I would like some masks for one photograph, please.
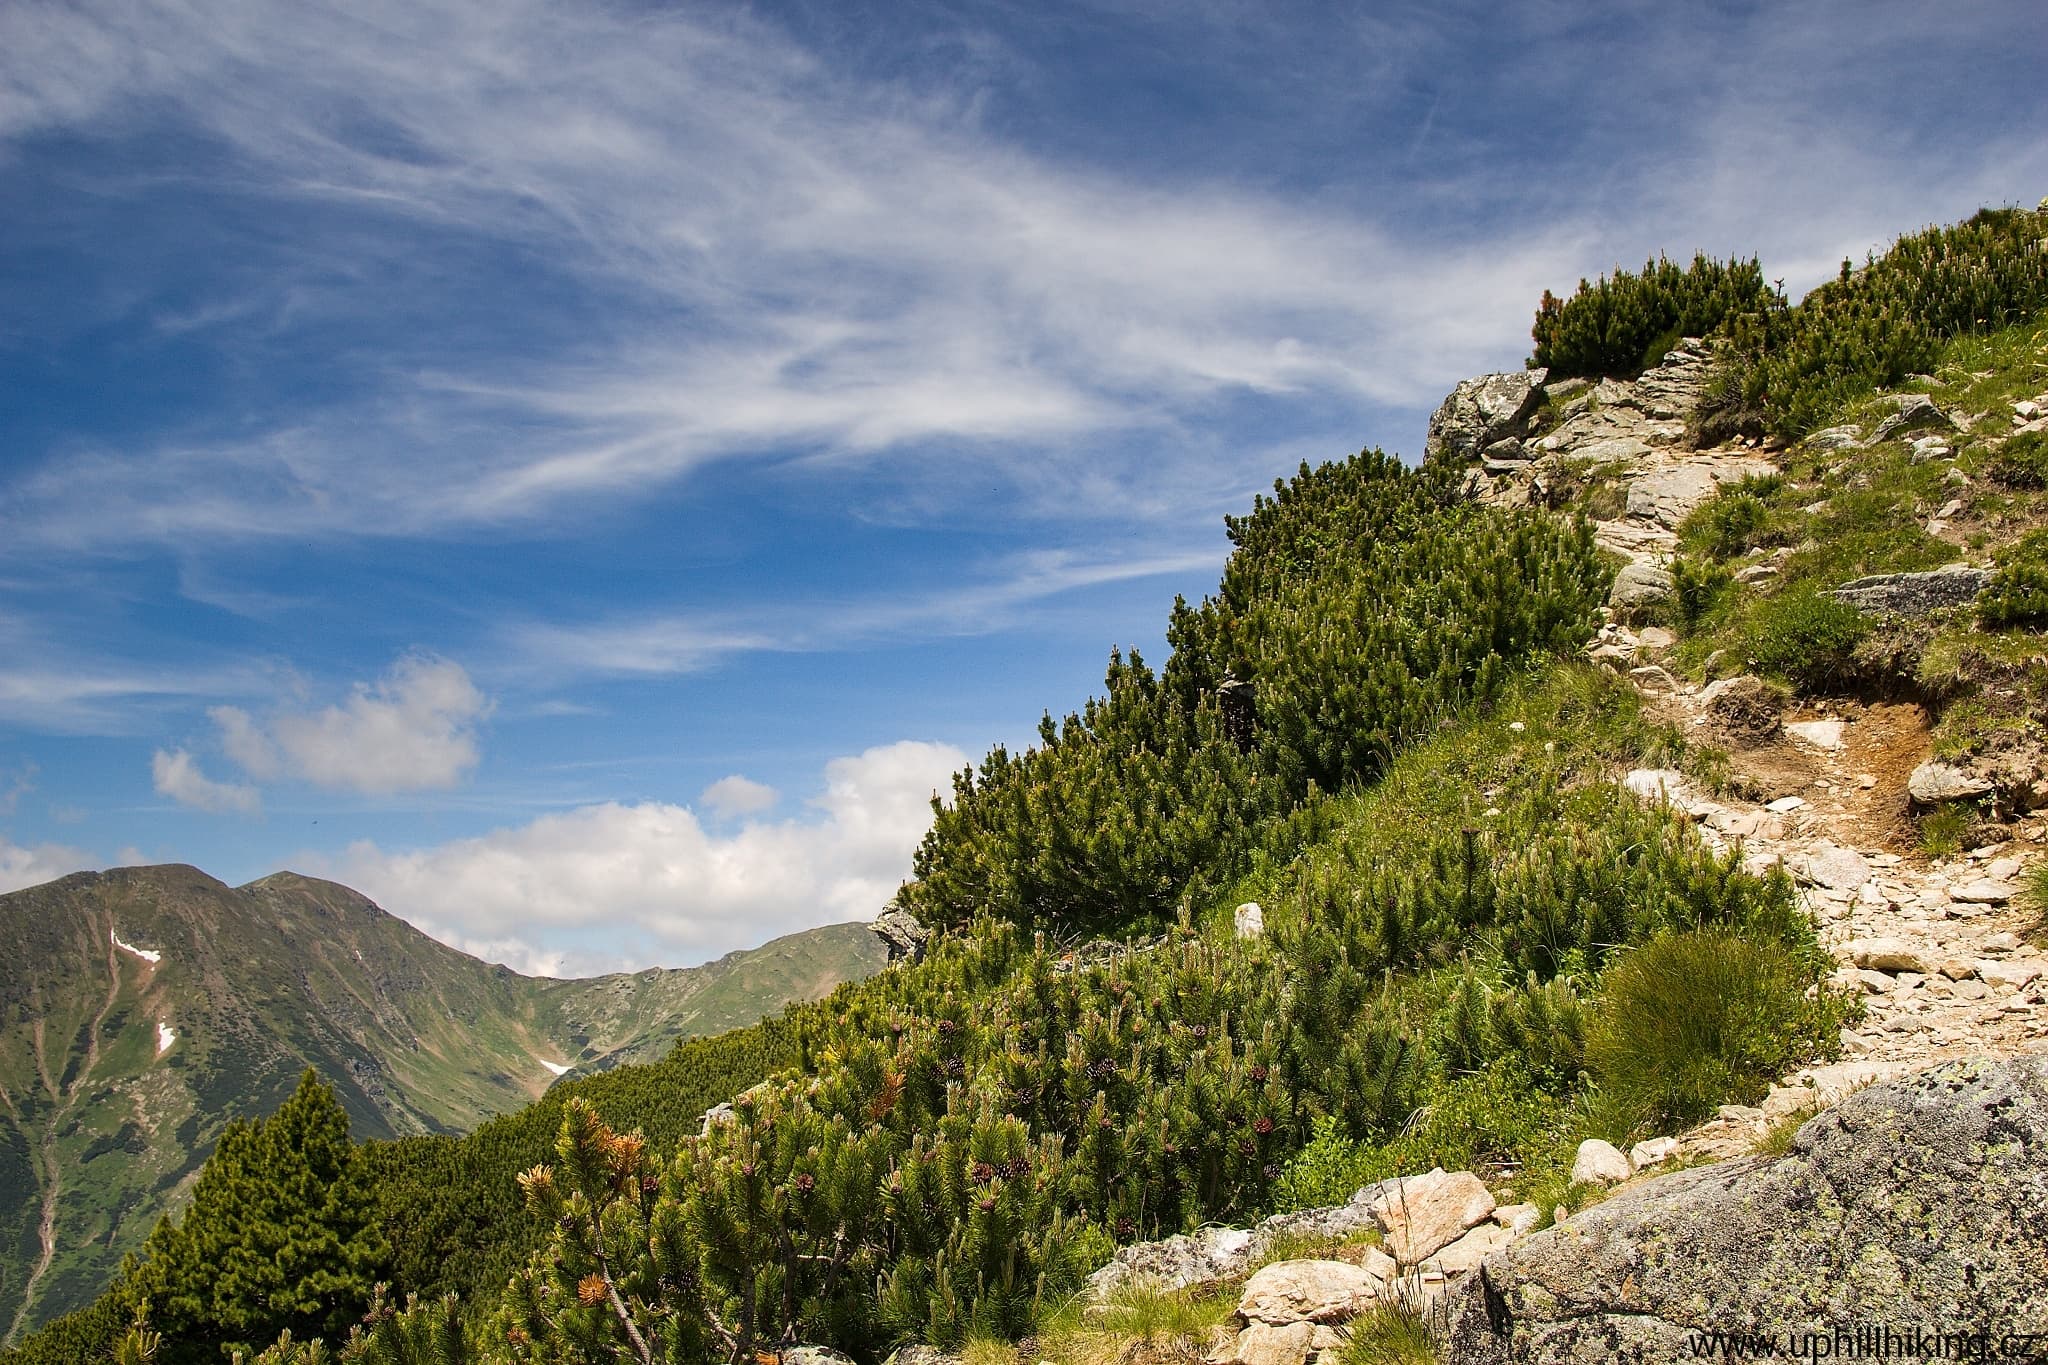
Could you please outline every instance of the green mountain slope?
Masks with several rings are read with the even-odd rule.
[[[309,1066],[334,1086],[359,1138],[462,1131],[541,1096],[563,1068],[593,1070],[661,1056],[682,1036],[723,1031],[877,970],[888,958],[884,944],[863,924],[830,925],[696,967],[571,980],[533,979],[445,947],[346,887],[285,872],[233,889],[193,868],[173,865],[80,874],[0,897],[0,1142],[0,1330],[11,1335],[91,1300],[187,1187],[229,1117],[273,1112]]]

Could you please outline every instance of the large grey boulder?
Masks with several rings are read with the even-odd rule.
[[[1874,575],[1852,581],[1831,592],[1831,596],[1867,612],[1917,618],[1937,610],[1969,604],[1989,584],[1992,575],[1989,571],[1964,565],[1949,565],[1933,571]]]
[[[1930,759],[1915,768],[1908,780],[1908,793],[1913,801],[1922,805],[1935,805],[1950,801],[1977,799],[1991,794],[1994,789],[1993,781],[1979,773],[1936,760]]]
[[[1645,372],[1634,382],[1633,403],[1650,417],[1683,420],[1696,408],[1706,380],[1710,356],[1700,339],[1689,338],[1663,356],[1659,365]]]
[[[2048,1278],[2041,1248],[2048,1243],[2048,1056],[1963,1062],[1872,1086],[1804,1124],[1782,1158],[1745,1157],[1653,1178],[1488,1258],[1451,1296],[1444,1359],[1457,1365],[1676,1360],[1691,1358],[1699,1332],[1770,1332],[1779,1341],[1877,1323],[1910,1324],[1928,1333],[2032,1333],[2048,1320]]]
[[[1645,560],[1637,560],[1624,565],[1618,573],[1610,591],[1609,601],[1615,608],[1633,610],[1660,605],[1668,600],[1674,590],[1674,579],[1670,570]]]
[[[1626,514],[1632,518],[1654,522],[1675,531],[1693,509],[1713,496],[1718,490],[1719,484],[1712,470],[1700,464],[1687,464],[1647,475],[1630,484],[1626,504]]]
[[[1522,435],[1525,423],[1543,401],[1542,385],[1548,371],[1537,369],[1485,375],[1460,382],[1430,419],[1424,454],[1427,460],[1449,459],[1463,464],[1498,442]]]

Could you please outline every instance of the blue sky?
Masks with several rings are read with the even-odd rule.
[[[2048,20],[2039,3],[1257,5],[1213,2],[594,5],[531,0],[11,2],[0,28],[0,889],[122,861],[190,861],[233,883],[285,867],[341,878],[446,940],[528,970],[690,963],[812,923],[873,914],[905,873],[932,794],[963,761],[1084,700],[1114,644],[1158,652],[1167,605],[1211,587],[1226,548],[1219,519],[1298,464],[1376,445],[1414,455],[1429,411],[1459,377],[1520,364],[1539,293],[1656,252],[1756,253],[1794,292],[1902,230],[2048,194],[2048,111],[2037,69]]]

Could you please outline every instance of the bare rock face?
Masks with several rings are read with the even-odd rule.
[[[1426,460],[1449,459],[1456,463],[1465,463],[1506,439],[1519,437],[1528,418],[1542,404],[1545,369],[1490,374],[1460,382],[1430,420],[1425,449]]]
[[[1490,1257],[1453,1293],[1444,1359],[1459,1365],[1690,1359],[1694,1334],[1716,1330],[1775,1332],[1779,1341],[1877,1322],[1909,1323],[1929,1333],[2033,1332],[2048,1316],[2048,1057],[2030,1056],[2003,1062],[1966,1061],[1871,1086],[1805,1124],[1783,1158],[1746,1157],[1651,1179]]]

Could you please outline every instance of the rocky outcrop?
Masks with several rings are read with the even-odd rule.
[[[1895,436],[1921,430],[1938,429],[1951,432],[1958,429],[1953,419],[1926,395],[1914,393],[1890,396],[1896,410],[1883,419],[1872,435],[1871,443],[1876,444]]]
[[[1884,1322],[1949,1333],[2037,1331],[2048,1315],[2048,1089],[2048,1058],[2028,1057],[2000,1063],[1966,1062],[1871,1086],[1804,1125],[1786,1157],[1740,1159],[1678,1172],[1626,1188],[1606,1202],[1492,1256],[1452,1294],[1445,1357],[1459,1365],[1517,1362],[1661,1361],[1688,1358],[1695,1333],[1729,1329],[1778,1333],[1778,1340]]]
[[[1884,574],[1857,579],[1832,591],[1832,596],[1858,609],[1875,614],[1918,617],[1943,609],[1963,606],[1973,601],[1992,579],[1989,571],[1964,565],[1951,565],[1928,572]]]
[[[905,960],[914,962],[921,958],[932,932],[905,909],[892,906],[872,922],[871,928],[887,945],[890,962]]]
[[[1461,464],[1485,454],[1496,461],[1522,458],[1519,441],[1527,422],[1543,401],[1544,369],[1489,374],[1461,382],[1437,409],[1429,424],[1424,457],[1431,461],[1448,459]]]

